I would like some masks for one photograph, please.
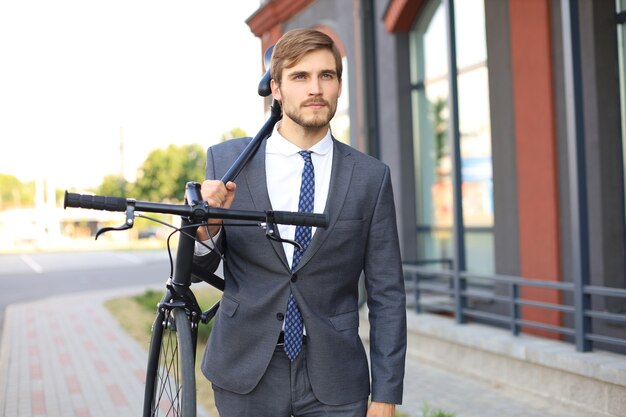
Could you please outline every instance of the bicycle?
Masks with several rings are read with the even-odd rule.
[[[180,232],[175,265],[172,259],[168,237],[168,249],[171,267],[170,277],[167,281],[165,294],[157,306],[157,313],[153,324],[147,364],[143,411],[143,417],[173,416],[178,417],[196,417],[195,360],[199,323],[208,324],[218,311],[219,301],[207,310],[202,311],[191,288],[192,275],[223,291],[225,280],[212,273],[202,277],[193,271],[193,257],[197,228],[208,223],[209,219],[235,220],[240,223],[228,225],[224,223],[224,227],[240,226],[252,222],[265,229],[267,238],[300,246],[297,242],[281,239],[274,227],[278,224],[324,227],[328,224],[327,215],[323,214],[275,211],[252,211],[212,208],[201,198],[199,182],[188,182],[186,186],[184,204],[156,203],[116,197],[84,195],[65,192],[64,208],[72,207],[121,212],[126,212],[126,221],[122,226],[101,228],[96,234],[96,239],[103,233],[115,230],[128,230],[135,224],[135,217],[141,217],[164,224],[175,229],[173,233]],[[221,179],[224,183],[234,180],[258,148],[261,142],[269,136],[274,126],[281,117],[282,110],[278,101],[272,101],[270,117]],[[266,71],[259,84],[259,95],[266,97],[270,94],[270,59],[273,46],[265,52]],[[181,215],[181,226],[178,228],[137,212]]]
[[[133,227],[136,216],[161,222],[137,212],[146,212],[178,215],[182,217],[181,226],[172,233],[180,232],[175,267],[168,249],[173,269],[166,283],[166,293],[157,306],[157,314],[153,323],[148,357],[143,416],[171,416],[194,417],[196,413],[195,360],[198,329],[200,322],[207,324],[215,315],[219,307],[219,301],[206,311],[202,311],[191,288],[192,274],[220,290],[224,290],[224,280],[213,273],[200,278],[192,269],[196,230],[210,219],[237,220],[237,224],[224,224],[224,228],[254,223],[265,229],[266,236],[270,239],[284,241],[276,234],[275,225],[285,224],[326,227],[328,220],[325,214],[270,211],[250,211],[212,208],[200,197],[200,183],[190,182],[186,184],[185,204],[155,203],[115,197],[73,194],[66,191],[64,206],[111,211],[126,212],[126,221],[121,227],[105,227],[97,232],[96,237],[111,230],[126,230]]]

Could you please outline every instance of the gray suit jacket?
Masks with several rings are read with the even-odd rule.
[[[295,273],[290,271],[282,244],[266,239],[263,229],[252,227],[224,227],[218,245],[225,254],[224,267],[225,289],[202,362],[202,372],[218,387],[242,394],[250,392],[262,377],[272,357],[281,328],[289,293],[293,292],[304,319],[307,333],[306,353],[309,378],[316,397],[324,403],[336,405],[351,403],[366,398],[370,391],[370,377],[366,353],[359,337],[358,283],[362,270],[365,277],[370,326],[371,400],[400,404],[402,396],[406,343],[405,296],[392,189],[388,167],[379,161],[333,139],[334,149],[330,187],[326,208],[330,221],[327,229],[318,228]],[[236,179],[237,189],[232,209],[271,210],[267,189],[265,171],[265,142]],[[220,179],[251,139],[246,138],[227,141],[208,149],[206,174],[209,179]],[[194,262],[207,269],[214,269],[220,261],[215,254],[195,258]]]

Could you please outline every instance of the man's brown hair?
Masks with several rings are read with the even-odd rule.
[[[323,49],[329,50],[333,54],[336,64],[337,77],[341,81],[342,71],[342,61],[340,53],[333,41],[329,36],[319,31],[311,29],[294,29],[285,33],[279,40],[274,47],[271,60],[271,76],[280,86],[283,69],[293,67],[307,54],[311,52]]]

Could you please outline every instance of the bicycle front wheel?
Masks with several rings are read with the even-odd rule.
[[[184,309],[175,308],[171,310],[159,311],[153,325],[148,362],[144,402],[144,417],[157,417],[161,416],[176,417],[196,417],[196,409],[195,363],[193,341],[189,320]]]

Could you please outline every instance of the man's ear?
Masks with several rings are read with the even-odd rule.
[[[270,83],[271,91],[273,98],[278,101],[281,101],[282,97],[280,91],[280,87],[278,83],[273,79],[271,79]]]

